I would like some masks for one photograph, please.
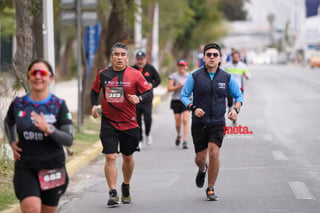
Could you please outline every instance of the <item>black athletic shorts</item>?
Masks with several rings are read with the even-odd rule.
[[[179,100],[171,100],[170,108],[174,111],[175,114],[180,114],[185,111],[188,110],[184,104]]]
[[[225,126],[224,124],[212,126],[199,125],[193,124],[192,123],[191,132],[195,149],[196,154],[197,153],[207,148],[208,146],[208,142],[212,142],[221,147],[222,145],[224,135],[224,131],[223,127]]]
[[[19,168],[15,168],[13,180],[16,196],[20,201],[20,202],[24,199],[30,196],[35,196],[41,198],[42,204],[50,206],[58,206],[58,205],[60,198],[64,193],[65,192],[68,185],[68,176],[66,173],[66,184],[63,185],[55,188],[43,191],[41,190],[38,175],[38,170]]]
[[[122,131],[119,130],[114,127],[108,122],[106,118],[102,117],[101,122],[100,138],[103,146],[103,150],[102,153],[107,154],[119,153],[120,152],[127,156],[128,156],[135,152],[135,151],[139,151],[139,127]]]

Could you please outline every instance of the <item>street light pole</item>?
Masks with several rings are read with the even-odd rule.
[[[83,1],[77,1],[76,12],[77,10],[77,50],[78,48],[77,55],[77,67],[78,87],[78,111],[77,126],[77,130],[79,133],[81,128],[82,114],[82,96],[81,98],[82,92],[82,65],[82,58],[81,49],[82,51],[81,45],[82,41],[81,34],[81,25],[82,27],[81,20],[81,2]]]
[[[53,1],[49,1],[45,0],[43,2],[43,44],[44,50],[43,48],[44,57],[51,65],[53,69],[54,74],[55,72],[55,59],[54,38],[54,32],[53,5]],[[55,82],[54,80],[50,85],[50,91],[54,92],[54,88]]]

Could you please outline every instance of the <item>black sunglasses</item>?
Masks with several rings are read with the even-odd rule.
[[[209,59],[211,56],[214,56],[214,58],[218,57],[219,55],[220,54],[216,53],[207,52],[206,55]]]

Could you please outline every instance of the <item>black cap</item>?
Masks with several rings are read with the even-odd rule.
[[[221,55],[221,48],[218,44],[214,43],[210,43],[206,45],[205,46],[203,52],[204,55],[205,53],[208,49],[213,49],[211,48],[218,50],[221,57],[222,53]]]
[[[136,54],[136,58],[145,58],[146,55],[145,54],[143,51],[139,50]]]

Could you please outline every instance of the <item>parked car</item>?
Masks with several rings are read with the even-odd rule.
[[[312,54],[309,60],[309,64],[311,67],[312,68],[316,67],[320,67],[320,52],[316,52]]]

